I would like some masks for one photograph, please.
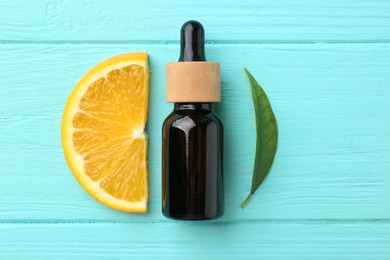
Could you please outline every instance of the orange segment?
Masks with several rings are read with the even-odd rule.
[[[149,71],[146,53],[131,53],[112,57],[91,69],[79,82],[74,89],[69,98],[64,111],[62,126],[62,140],[65,157],[72,172],[83,188],[96,199],[109,207],[123,211],[143,213],[147,211],[148,188],[147,169],[147,139],[144,130],[147,118],[149,83]]]

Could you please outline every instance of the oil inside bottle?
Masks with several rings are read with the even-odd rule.
[[[171,115],[166,119],[163,125],[163,173],[163,213],[166,217],[178,219],[195,220],[209,219],[216,218],[222,215],[224,210],[223,191],[222,162],[222,143],[223,129],[220,120],[212,113],[211,109],[212,105],[208,103],[176,103],[175,108]]]

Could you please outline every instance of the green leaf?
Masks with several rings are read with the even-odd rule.
[[[264,91],[247,69],[243,68],[248,78],[250,84],[255,112],[256,134],[256,146],[255,159],[252,180],[251,190],[246,200],[242,203],[241,208],[245,207],[255,192],[262,183],[270,171],[276,153],[278,141],[278,131],[276,119],[269,101]]]

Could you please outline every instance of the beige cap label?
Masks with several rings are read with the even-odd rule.
[[[166,98],[167,102],[220,102],[220,64],[215,62],[175,62],[166,64]]]

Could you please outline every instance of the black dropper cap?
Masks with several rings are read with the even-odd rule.
[[[204,29],[201,23],[197,21],[191,20],[183,24],[181,31],[181,48],[179,62],[187,62],[206,61],[205,53],[204,48]]]

